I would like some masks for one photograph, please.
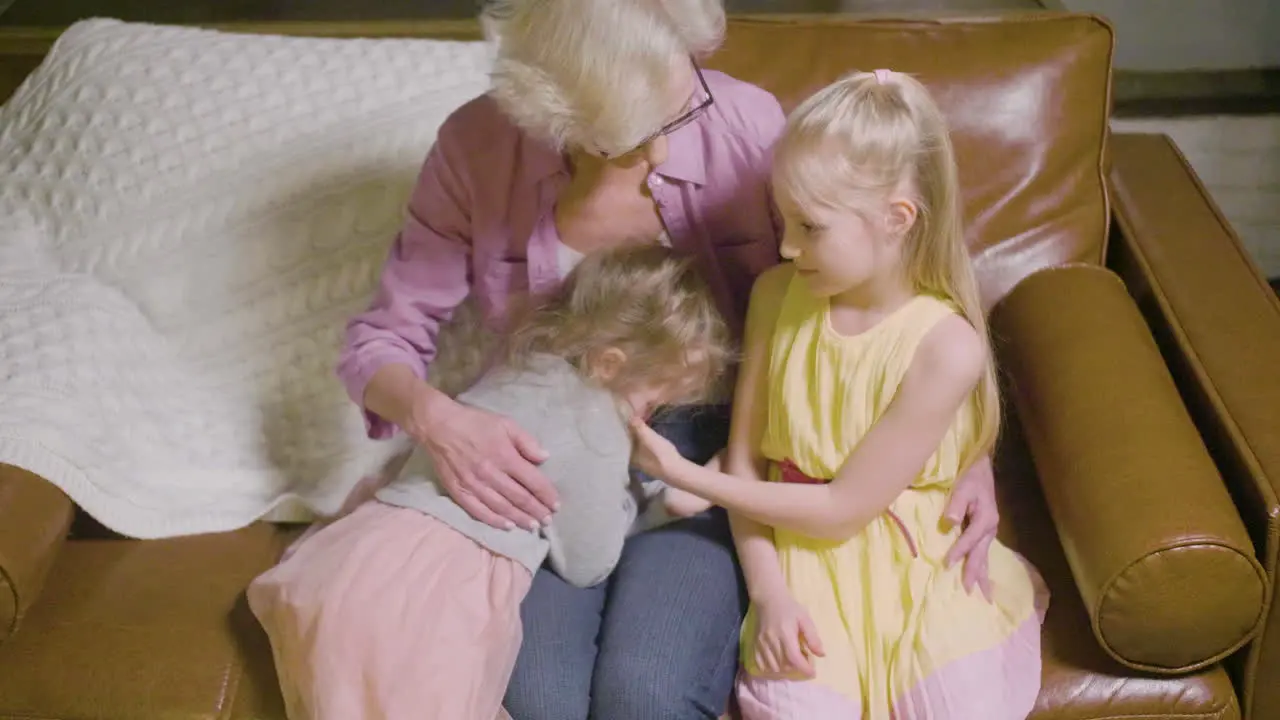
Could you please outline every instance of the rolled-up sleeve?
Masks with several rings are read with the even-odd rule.
[[[364,408],[364,392],[372,376],[385,366],[399,364],[409,367],[419,378],[426,378],[426,368],[435,356],[435,340],[440,327],[469,293],[471,244],[470,200],[471,190],[460,158],[465,157],[464,134],[457,132],[449,118],[441,127],[435,144],[427,156],[410,199],[407,216],[385,262],[373,300],[368,309],[350,320],[336,371],[353,402]],[[393,424],[365,409],[369,437],[388,438],[396,432]]]

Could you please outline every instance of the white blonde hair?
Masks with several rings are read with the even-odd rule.
[[[903,266],[916,291],[944,298],[953,303],[982,337],[991,358],[987,325],[971,260],[964,239],[956,162],[945,116],[922,83],[905,73],[883,71],[851,73],[813,95],[793,111],[775,151],[773,173],[775,190],[802,207],[823,207],[867,215],[902,190],[912,193],[918,216],[903,244]],[[974,395],[977,425],[976,449],[965,463],[972,462],[995,443],[1000,423],[1000,405],[994,363],[991,359]]]
[[[582,148],[616,154],[631,150],[670,119],[670,85],[678,64],[710,54],[719,46],[724,34],[725,16],[722,0],[489,0],[482,9],[481,19],[487,35],[497,46],[490,94],[522,130],[561,149]]]

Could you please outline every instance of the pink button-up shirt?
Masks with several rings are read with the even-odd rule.
[[[549,291],[561,280],[557,259],[558,234],[552,213],[557,196],[570,179],[564,156],[518,130],[488,96],[480,96],[458,109],[442,125],[410,199],[407,219],[389,254],[371,307],[350,321],[337,371],[351,398],[362,407],[365,388],[371,376],[388,363],[408,365],[422,378],[435,354],[434,340],[441,325],[470,293],[488,318],[503,318],[512,298]],[[649,186],[674,249],[696,255],[731,327],[740,328],[754,277],[778,261],[778,229],[768,187],[771,150],[785,123],[778,101],[769,92],[717,72],[704,71],[714,102],[698,119],[669,135],[668,158],[650,176]],[[389,437],[395,429],[383,419],[366,412],[371,437]]]

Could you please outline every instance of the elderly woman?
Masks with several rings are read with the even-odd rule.
[[[753,278],[778,261],[778,234],[768,189],[770,148],[785,122],[778,101],[764,90],[699,66],[723,38],[724,12],[720,0],[507,0],[488,4],[484,20],[499,44],[491,92],[464,105],[445,121],[425,164],[371,307],[351,321],[339,372],[353,399],[365,409],[372,437],[405,431],[427,450],[453,499],[475,518],[498,527],[547,523],[556,509],[556,490],[537,468],[546,455],[523,429],[504,419],[457,403],[424,382],[438,330],[468,295],[496,326],[519,297],[552,289],[583,254],[646,236],[696,256],[730,324],[739,329]],[[506,701],[516,720],[647,720],[713,718],[724,712],[736,669],[738,636],[746,599],[725,514],[714,509],[630,539],[614,577],[597,587],[577,590],[547,570],[538,572],[522,609],[525,639]],[[989,462],[962,480],[951,503],[955,519],[969,526],[954,550],[971,582],[980,579],[996,516]],[[671,412],[656,424],[688,457],[705,463],[724,445],[727,413],[722,407]],[[743,569],[777,558],[749,556],[757,548],[744,548]]]

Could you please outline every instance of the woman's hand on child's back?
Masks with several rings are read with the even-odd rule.
[[[754,600],[757,624],[757,634],[754,646],[754,675],[766,678],[791,679],[810,679],[817,675],[812,658],[824,656],[824,652],[816,628],[807,610],[786,591],[780,591],[766,598]]]
[[[510,420],[445,398],[447,405],[424,410],[421,422],[407,423],[406,431],[429,453],[441,483],[452,499],[475,519],[497,528],[511,529],[517,526],[533,529],[548,522],[558,503],[555,487],[536,466],[547,458],[536,440]]]

